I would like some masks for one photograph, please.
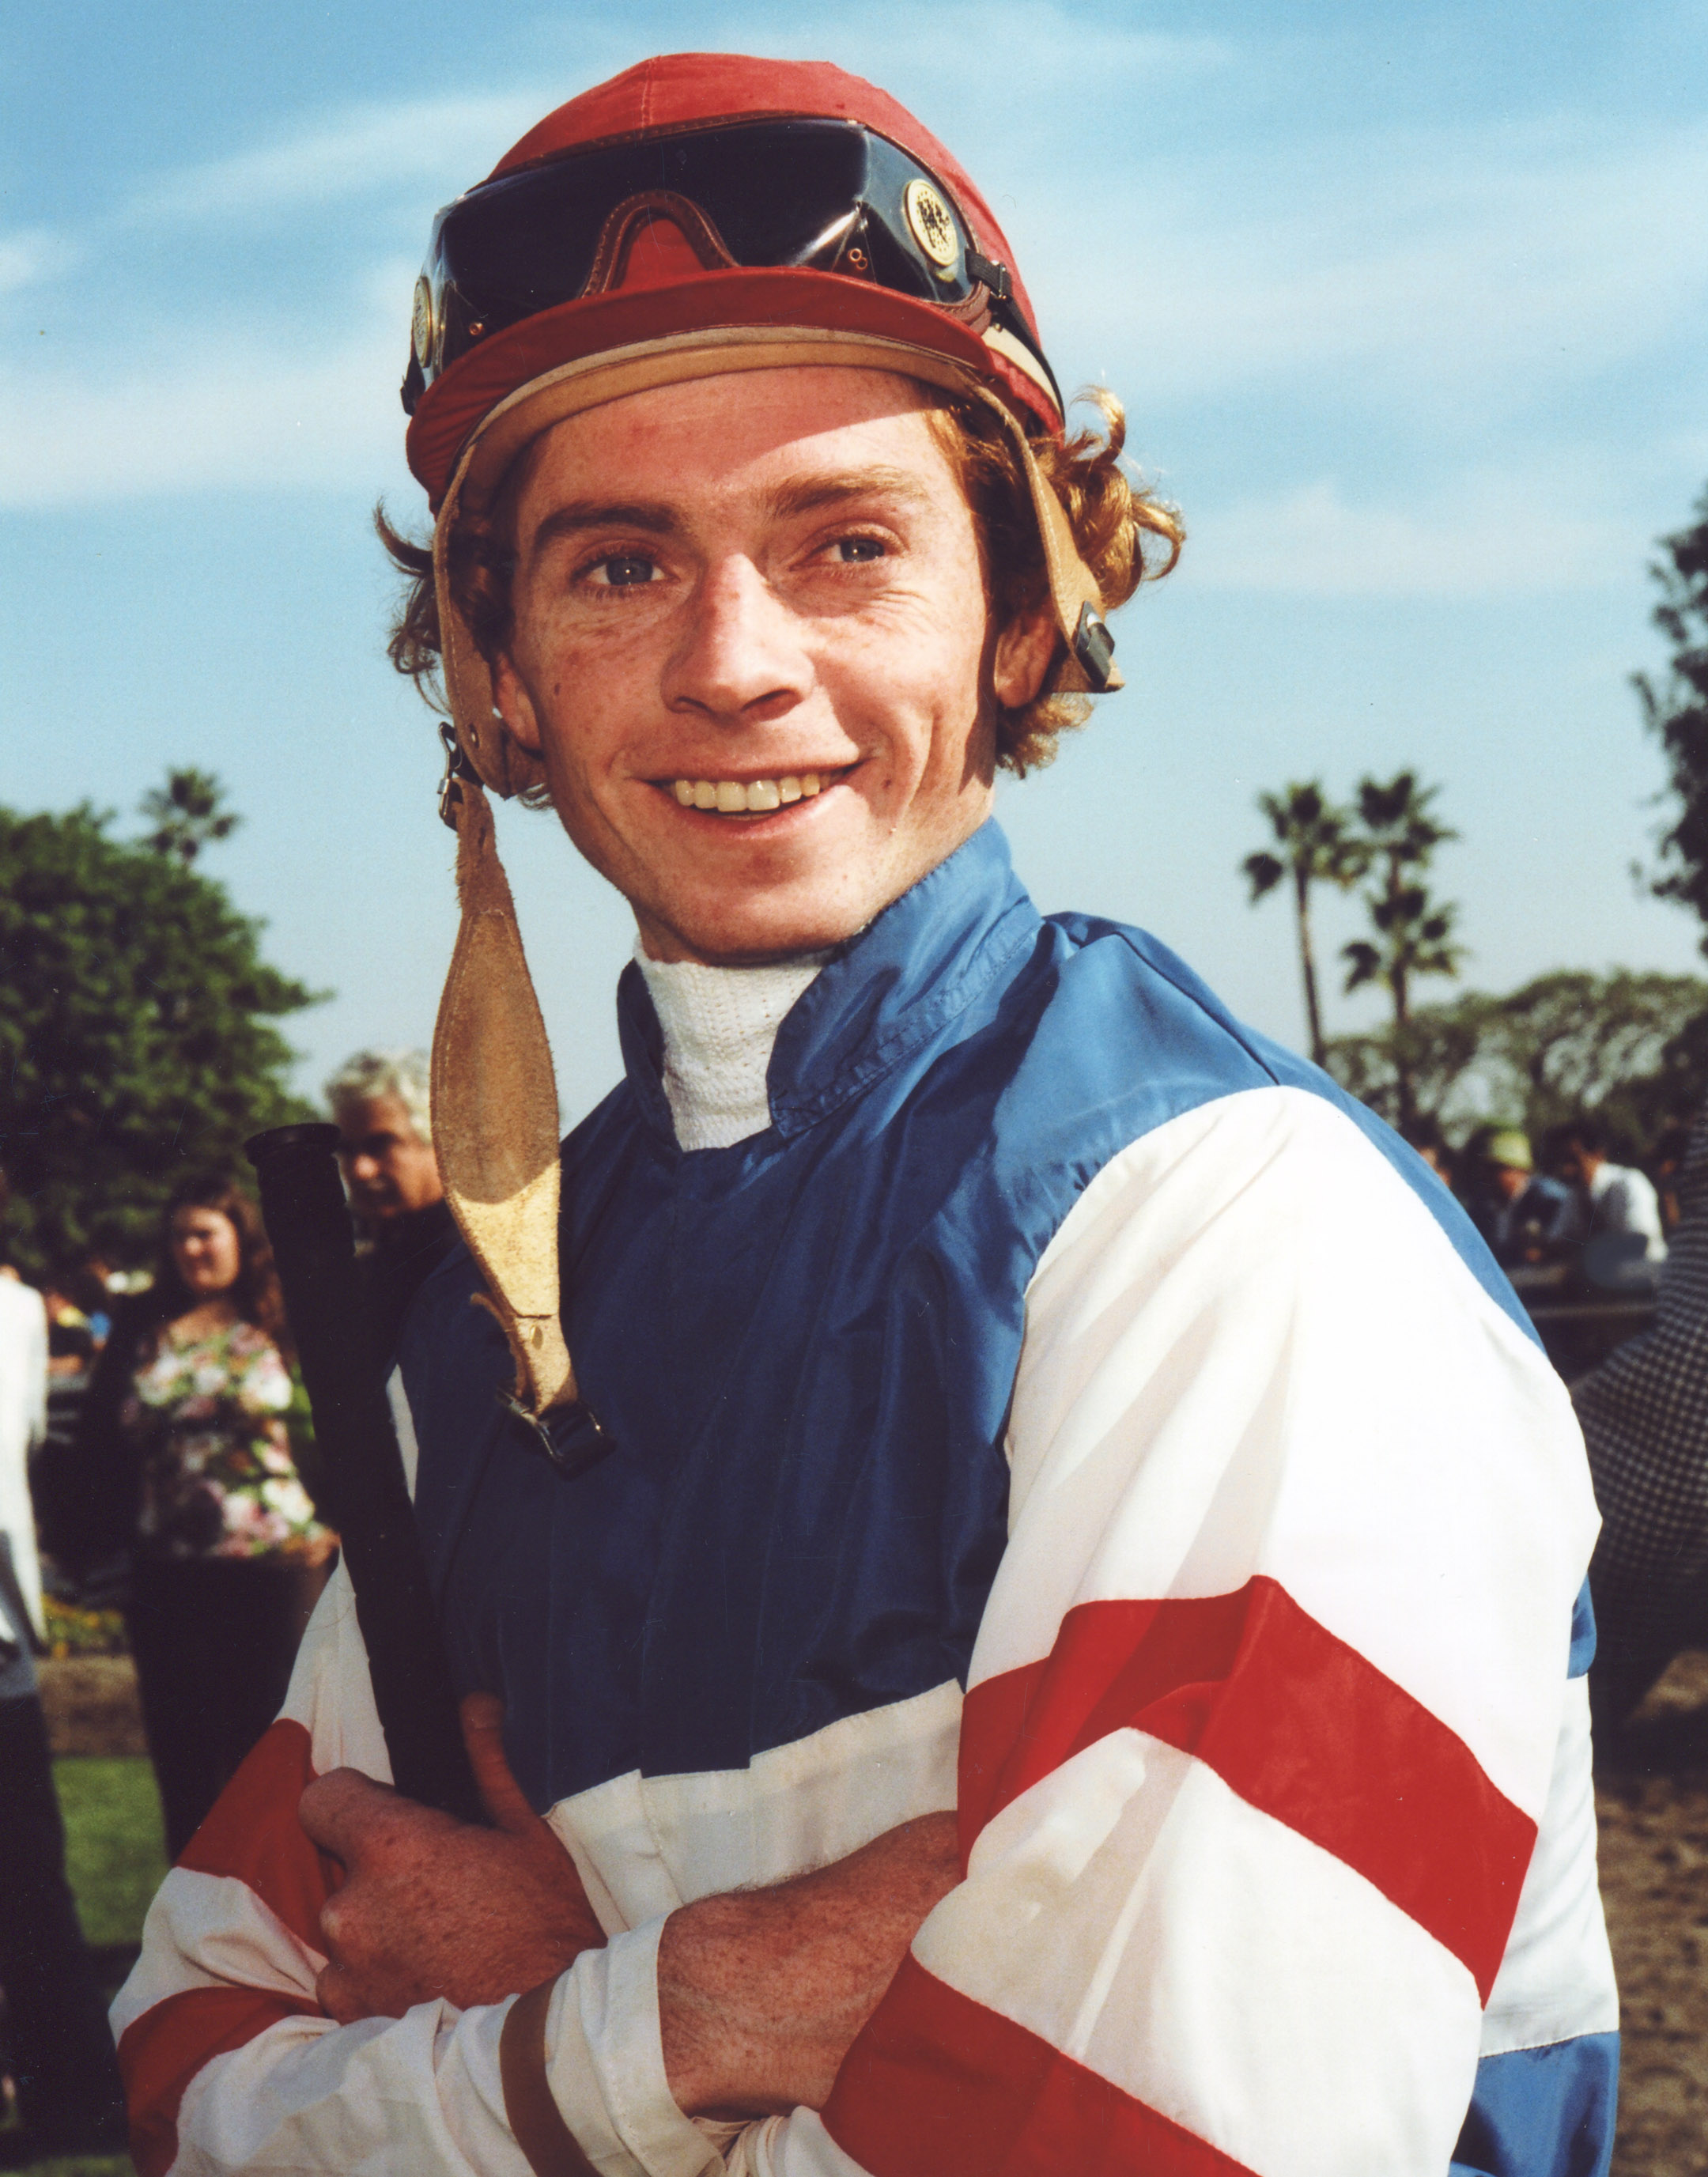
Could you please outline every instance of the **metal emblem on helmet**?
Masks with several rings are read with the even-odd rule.
[[[917,178],[909,182],[903,195],[903,209],[911,232],[941,278],[951,277],[960,254],[960,239],[952,213],[940,194],[927,182]]]
[[[414,288],[412,313],[412,341],[417,363],[423,371],[432,367],[434,330],[434,315],[432,287],[425,276],[418,278]]]

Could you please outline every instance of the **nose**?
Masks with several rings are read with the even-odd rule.
[[[750,559],[734,556],[707,569],[685,614],[681,639],[667,667],[663,693],[669,707],[728,725],[763,723],[781,716],[802,700],[812,683],[812,668],[793,615]]]

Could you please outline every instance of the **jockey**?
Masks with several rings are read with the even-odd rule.
[[[1032,905],[990,814],[996,772],[1026,773],[1118,683],[1107,616],[1178,554],[1179,523],[1122,468],[1120,406],[1072,432],[1009,244],[956,160],[887,96],[832,67],[699,55],[652,59],[554,111],[438,220],[414,306],[409,458],[436,517],[431,550],[391,537],[410,581],[392,655],[443,695],[463,919],[434,1042],[432,1136],[462,1241],[424,1283],[400,1333],[390,1392],[489,1830],[395,1795],[347,1580],[322,1601],[281,1716],[166,1881],[115,2016],[142,2171],[868,2177],[1601,2177],[1612,2150],[1618,2009],[1595,1875],[1584,1578],[1597,1521],[1572,1409],[1489,1254],[1447,1192],[1391,1132],[1308,1065],[1241,1027],[1179,959],[1143,931]],[[617,989],[625,1078],[566,1140],[487,796],[541,804],[635,908],[636,951]]]

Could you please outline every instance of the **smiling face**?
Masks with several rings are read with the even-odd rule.
[[[576,845],[630,900],[652,958],[739,964],[823,947],[853,934],[972,834],[990,809],[996,703],[1026,703],[1040,685],[1056,639],[1043,613],[991,629],[974,521],[919,389],[909,381],[854,368],[813,368],[732,374],[633,396],[558,424],[532,447],[515,499],[514,636],[494,674],[499,708],[516,739],[542,759],[554,804]]]
[[[217,1209],[187,1204],[174,1211],[171,1225],[171,1249],[174,1264],[187,1290],[199,1300],[210,1299],[230,1290],[237,1283],[242,1269],[241,1241],[231,1219]]]

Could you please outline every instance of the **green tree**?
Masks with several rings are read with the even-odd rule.
[[[1421,788],[1409,770],[1384,783],[1367,777],[1359,784],[1357,810],[1364,865],[1373,878],[1364,895],[1376,941],[1356,940],[1343,947],[1348,992],[1372,982],[1387,989],[1393,1005],[1392,1059],[1395,1074],[1396,1123],[1405,1127],[1416,1113],[1413,1082],[1420,1059],[1411,1024],[1411,987],[1420,977],[1456,974],[1464,951],[1453,936],[1458,906],[1433,899],[1422,876],[1437,847],[1458,837],[1434,815],[1439,788]]]
[[[1494,1110],[1509,1116],[1518,1107],[1488,1091],[1489,1032],[1502,1001],[1471,991],[1445,1005],[1418,1007],[1411,1014],[1403,1037],[1390,1023],[1370,1032],[1339,1036],[1330,1040],[1324,1061],[1328,1071],[1349,1091],[1396,1127],[1402,1122],[1400,1090],[1403,1070],[1409,1100],[1408,1119],[1427,1116],[1449,1128],[1487,1118]]]
[[[1708,490],[1694,509],[1698,518],[1692,527],[1660,540],[1662,558],[1651,564],[1651,572],[1662,589],[1662,602],[1654,608],[1653,621],[1672,644],[1673,653],[1666,676],[1633,675],[1647,727],[1660,739],[1666,758],[1670,787],[1678,803],[1677,818],[1661,837],[1661,868],[1651,881],[1656,893],[1687,905],[1708,924]]]
[[[242,1139],[258,1128],[308,1115],[285,1085],[292,1053],[273,1022],[317,1001],[317,995],[265,964],[259,950],[259,925],[237,913],[221,886],[188,867],[183,856],[110,837],[112,818],[85,805],[62,816],[0,810],[0,1156],[14,1194],[4,1251],[28,1274],[98,1252],[133,1264],[148,1258],[161,1204],[177,1178],[193,1165],[239,1160]]]
[[[1665,1125],[1699,1107],[1708,1089],[1708,980],[1618,968],[1605,975],[1575,970],[1552,971],[1504,996],[1469,990],[1443,1004],[1416,1008],[1410,1017],[1407,1047],[1416,1110],[1455,1132],[1495,1121],[1521,1124],[1535,1138],[1554,1123],[1590,1109],[1603,1114],[1638,1154],[1647,1150]],[[1372,1034],[1337,1038],[1329,1045],[1329,1067],[1345,1087],[1390,1119],[1398,1116],[1399,1072],[1392,1027]]]
[[[1247,857],[1241,866],[1250,884],[1253,905],[1286,880],[1291,880],[1312,1059],[1322,1065],[1325,1052],[1311,921],[1311,892],[1316,884],[1326,881],[1345,890],[1364,873],[1360,844],[1350,832],[1346,812],[1329,801],[1319,780],[1290,783],[1280,794],[1260,793],[1257,806],[1269,821],[1280,853],[1258,852]]]
[[[174,856],[187,867],[194,862],[203,846],[225,839],[243,821],[240,816],[223,808],[224,788],[216,776],[194,768],[169,772],[165,787],[150,789],[139,805],[145,821],[156,826],[143,843],[156,853]]]

